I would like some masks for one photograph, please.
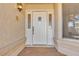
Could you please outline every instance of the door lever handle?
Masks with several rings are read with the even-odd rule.
[[[34,26],[32,26],[32,33],[34,36]]]

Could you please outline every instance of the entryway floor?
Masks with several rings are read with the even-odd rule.
[[[60,53],[54,48],[52,48],[48,47],[50,48],[44,47],[26,47],[28,48],[24,48],[18,55],[19,56],[63,56],[65,55]]]

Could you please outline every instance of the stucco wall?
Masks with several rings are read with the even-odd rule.
[[[54,11],[55,23],[55,34],[54,36],[55,44],[56,49],[58,46],[57,40],[61,39],[62,37],[62,5],[59,3],[60,4],[56,3],[54,5]]]
[[[26,5],[25,8],[26,9],[53,9],[53,4],[47,3],[46,4],[42,3],[37,3],[39,4],[35,3],[35,4],[30,3],[28,4],[24,4]]]
[[[10,52],[7,52],[8,50],[12,48],[15,47],[15,46],[17,46],[17,45],[15,45],[17,43],[18,44],[19,40],[21,44],[23,42],[24,43],[24,15],[23,12],[19,13],[16,6],[16,4],[8,4],[8,3],[5,3],[5,4],[0,4],[0,55],[4,55]],[[18,21],[16,20],[16,14],[18,16]],[[4,50],[5,49],[5,51],[2,53],[2,50]],[[14,47],[13,45],[15,45]],[[11,48],[9,48],[11,46]],[[11,46],[12,45],[12,46]],[[6,48],[7,48],[7,49]],[[8,48],[9,48],[9,49]],[[6,53],[7,52],[7,53]]]

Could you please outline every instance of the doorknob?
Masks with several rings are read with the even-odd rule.
[[[32,26],[32,33],[34,36],[34,26]]]

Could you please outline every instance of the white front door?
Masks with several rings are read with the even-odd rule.
[[[32,22],[32,44],[36,44],[39,45],[37,44],[41,45],[39,44],[46,45],[48,41],[47,40],[47,30],[48,24],[47,26],[48,22],[47,24],[48,19],[47,16],[47,12],[44,12],[40,11],[42,12],[38,11],[34,12],[33,10],[32,15],[32,19],[33,17]]]

